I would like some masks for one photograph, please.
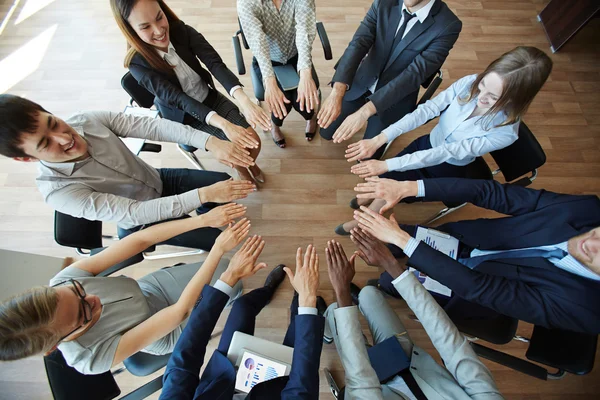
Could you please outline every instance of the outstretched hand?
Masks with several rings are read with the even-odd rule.
[[[386,243],[392,243],[403,249],[410,236],[400,228],[395,218],[394,214],[390,215],[389,219],[362,205],[359,210],[355,210],[354,214],[354,218],[358,223],[360,228],[374,237]]]
[[[328,268],[328,273],[340,307],[348,306],[352,304],[352,300],[350,294],[350,285],[355,275],[355,259],[358,254],[353,254],[350,259],[348,259],[341,244],[335,241],[329,241],[325,249]]]
[[[232,223],[229,224],[228,228],[221,232],[215,241],[213,248],[225,253],[231,250],[241,243],[244,238],[248,235],[251,225],[249,220],[247,218],[243,218],[234,224]]]
[[[316,307],[316,301],[317,293],[319,286],[319,258],[313,245],[309,245],[306,250],[304,257],[302,257],[302,248],[298,247],[296,255],[296,269],[293,273],[290,268],[286,267],[284,269],[292,285],[299,294],[299,307]]]
[[[197,218],[202,220],[204,226],[215,227],[215,228],[227,225],[234,222],[234,220],[243,216],[246,214],[247,207],[241,204],[233,203],[229,203],[215,208],[204,214],[199,215]]]
[[[403,268],[398,262],[385,244],[359,228],[355,228],[351,230],[351,240],[357,245],[358,249],[355,253],[360,258],[368,265],[376,267],[382,267],[393,276],[397,276],[405,270]]]
[[[362,178],[381,175],[382,174],[388,172],[387,164],[385,161],[375,160],[366,160],[352,166],[351,168],[351,172],[356,175]]]
[[[358,183],[354,190],[360,193],[355,196],[359,199],[382,199],[387,203],[380,209],[379,213],[382,214],[391,209],[402,200],[408,197],[413,197],[418,195],[418,186],[416,181],[398,181],[390,179],[375,177],[367,177],[365,183]]]
[[[256,263],[257,260],[265,246],[265,242],[261,236],[254,235],[246,240],[244,244],[232,258],[226,271],[221,276],[221,280],[231,286],[235,285],[239,280],[253,275],[260,270],[267,267],[267,263]]]

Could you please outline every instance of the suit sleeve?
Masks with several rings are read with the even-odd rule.
[[[339,82],[351,85],[354,79],[355,74],[362,60],[367,54],[375,42],[376,34],[377,20],[379,0],[375,0],[358,28],[351,41],[338,62],[335,74],[332,79],[331,83]]]
[[[200,121],[205,122],[207,115],[213,110],[209,107],[188,95],[179,87],[173,84],[160,73],[148,67],[132,62],[129,66],[129,70],[139,84],[169,106],[177,108],[184,111]]]
[[[395,287],[421,323],[444,362],[445,367],[468,395],[474,399],[483,394],[486,399],[503,398],[498,389],[491,373],[474,352],[468,341],[458,330],[454,324],[425,288],[420,283],[413,273],[395,283]]]
[[[424,180],[425,194],[423,201],[440,201],[460,204],[466,202],[484,208],[508,215],[520,215],[530,213],[551,206],[568,206],[574,208],[581,208],[589,210],[600,210],[600,201],[597,196],[587,195],[570,195],[526,188],[516,185],[504,184],[491,180],[483,180],[452,178],[436,178]]]
[[[335,326],[330,329],[336,329],[338,338],[336,345],[345,374],[345,392],[349,399],[365,399],[382,400],[384,399],[380,382],[371,364],[367,351],[359,319],[359,312],[356,306],[349,307],[337,308],[333,311],[334,315]]]
[[[319,398],[319,369],[323,338],[325,320],[323,316],[305,314],[295,316],[295,339],[292,366],[289,377],[289,380],[281,394],[281,400],[296,400],[301,399],[310,400]]]
[[[420,85],[429,77],[433,75],[443,64],[454,44],[457,40],[462,28],[462,22],[457,19],[448,26],[444,32],[430,43],[428,47],[415,58],[402,73],[375,92],[369,99],[374,105],[378,113],[381,113],[400,101],[404,97],[409,94],[419,90]]]
[[[206,285],[203,290],[198,304],[191,314],[187,325],[177,343],[167,365],[163,380],[164,383],[160,399],[192,399],[199,383],[200,370],[203,364],[207,345],[217,321],[229,298],[226,294],[210,286]]]
[[[241,86],[241,83],[234,73],[229,70],[220,56],[209,42],[205,39],[203,35],[198,32],[193,28],[187,25],[185,25],[189,39],[189,45],[193,52],[205,65],[213,76],[221,83],[228,93],[229,93],[234,86]]]

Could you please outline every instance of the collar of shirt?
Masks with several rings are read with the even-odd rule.
[[[86,163],[93,157],[93,151],[92,147],[88,141],[88,151],[91,157],[75,162],[65,162],[57,163],[42,161],[40,163],[49,168],[55,171],[63,174],[68,176],[72,175],[75,170],[76,166]],[[71,126],[77,133],[85,139],[85,135],[82,126]]]
[[[423,22],[428,16],[432,8],[432,7],[436,0],[430,0],[429,3],[417,11],[413,13],[410,12],[404,3],[403,1],[402,4],[402,10],[405,10],[410,13],[416,16],[420,23],[424,23]]]
[[[174,47],[170,41],[168,47],[168,52],[165,52],[159,49],[156,49],[157,52],[164,60],[165,56],[169,56],[167,61],[170,65],[174,66],[178,64],[179,58]]]
[[[567,255],[561,259],[549,259],[553,264],[562,269],[580,276],[597,281],[600,281],[600,276],[581,263],[568,253],[568,246],[568,242],[564,242],[556,245],[556,246],[566,252],[567,252]]]

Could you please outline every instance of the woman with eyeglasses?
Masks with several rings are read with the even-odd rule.
[[[233,220],[246,214],[246,206],[230,203],[196,217],[176,220],[156,225],[127,236],[96,255],[78,261],[58,273],[50,282],[50,286],[37,287],[0,303],[0,360],[6,361],[15,360],[41,353],[49,353],[58,348],[69,365],[84,374],[101,374],[139,351],[157,355],[168,354],[172,351],[204,286],[215,282],[228,267],[228,261],[220,258],[235,247],[249,234],[250,222],[246,217],[233,224]],[[219,227],[230,224],[218,237],[212,249],[203,263],[177,266],[158,270],[137,280],[124,276],[99,277],[101,273],[114,265],[174,236],[205,226]],[[232,300],[240,295],[243,288],[239,282],[232,290]]]

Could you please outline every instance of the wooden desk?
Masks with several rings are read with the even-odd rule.
[[[545,8],[539,13],[538,18],[544,29],[551,45],[550,47],[553,53],[557,51],[589,21],[600,9],[600,0],[551,0]]]

